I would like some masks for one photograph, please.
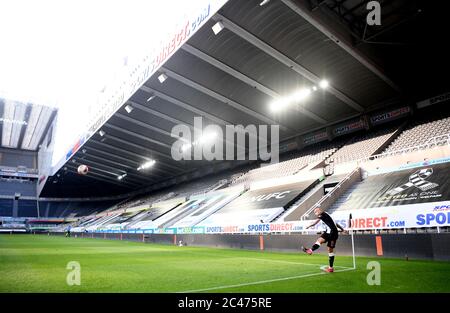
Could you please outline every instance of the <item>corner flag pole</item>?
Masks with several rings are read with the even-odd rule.
[[[352,248],[353,264],[353,269],[356,269],[355,249],[354,244],[354,234],[352,224],[352,215],[350,212],[349,217],[349,225],[351,237]]]

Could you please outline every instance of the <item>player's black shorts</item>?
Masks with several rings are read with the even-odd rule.
[[[336,242],[338,238],[338,233],[332,232],[330,233],[324,233],[320,236],[327,242],[327,247],[334,248],[335,248]]]

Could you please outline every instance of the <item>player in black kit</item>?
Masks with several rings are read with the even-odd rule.
[[[334,272],[333,266],[335,254],[333,253],[338,237],[338,231],[344,232],[344,230],[339,224],[335,223],[329,214],[323,211],[319,208],[315,208],[314,213],[318,219],[306,228],[307,229],[313,227],[321,221],[327,225],[330,231],[329,233],[325,232],[319,237],[314,245],[310,248],[302,247],[302,250],[306,253],[310,255],[322,245],[320,244],[327,243],[329,258],[329,267],[325,270],[328,272]]]

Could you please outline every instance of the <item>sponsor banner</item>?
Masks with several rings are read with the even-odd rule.
[[[353,210],[380,207],[385,207],[405,205],[420,203],[438,202],[450,200],[450,171],[450,167],[448,163],[423,166],[384,174],[370,176],[366,179],[354,189],[350,197],[340,206],[340,210]]]
[[[366,126],[364,121],[362,120],[358,120],[356,121],[355,121],[340,125],[334,127],[333,132],[334,136],[339,136],[351,133],[360,130],[365,129]]]
[[[379,208],[375,208],[355,210],[351,211],[352,215],[352,228],[356,230],[381,229],[417,228],[426,227],[439,227],[450,226],[450,201],[438,202],[422,204],[416,204]],[[349,215],[350,211],[338,211],[331,215],[336,222],[346,229],[349,227]]]
[[[263,232],[267,233],[286,232],[294,232],[305,231],[305,227],[311,224],[311,221],[298,221],[296,222],[273,223],[259,224],[251,224],[246,226],[246,232],[252,233],[257,232],[255,233]]]
[[[279,153],[283,153],[286,152],[291,151],[298,148],[298,146],[297,142],[288,142],[290,143],[280,144],[279,149]]]
[[[310,180],[298,183],[276,186],[274,187],[248,191],[219,211],[219,213],[239,212],[253,210],[257,210],[279,208],[286,208],[310,186],[315,181]]]
[[[240,226],[236,225],[230,225],[228,226],[213,226],[205,227],[205,233],[208,234],[231,233],[242,233],[245,231],[245,227]]]
[[[177,229],[175,228],[166,228],[164,229],[163,229],[161,233],[170,234],[176,234]],[[157,230],[158,229],[155,229],[155,233]]]
[[[317,133],[306,135],[303,138],[303,143],[304,145],[308,145],[320,142],[328,139],[328,135],[326,130],[324,130],[322,131]]]
[[[244,233],[250,234],[269,233],[279,233],[300,232],[304,232],[306,227],[312,223],[312,221],[296,221],[292,222],[266,223],[256,223],[235,225],[215,226],[209,226],[203,227],[203,234],[207,234]]]
[[[382,113],[371,116],[370,119],[372,125],[377,125],[400,118],[406,116],[410,114],[411,110],[409,106],[405,106],[397,109]]]
[[[176,229],[176,233],[179,234],[204,234],[205,232],[205,228],[203,227],[179,227]]]
[[[66,154],[65,160],[67,161],[73,155],[78,151],[81,146],[85,143],[87,135],[83,135],[82,137],[77,140],[77,141],[73,146]]]
[[[425,107],[438,103],[450,100],[450,92],[449,92],[442,94],[419,102],[417,102],[417,108],[420,108],[418,109]]]

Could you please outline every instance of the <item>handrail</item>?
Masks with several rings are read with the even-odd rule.
[[[360,170],[360,168],[358,167],[351,172],[341,181],[329,192],[325,195],[318,201],[309,209],[304,213],[300,219],[305,221],[305,217],[310,215],[310,214],[315,208],[320,207],[322,203],[326,200],[338,189],[342,186],[344,182],[348,181],[354,174],[356,172]]]

